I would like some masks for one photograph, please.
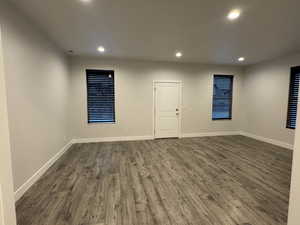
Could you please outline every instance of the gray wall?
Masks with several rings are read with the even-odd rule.
[[[181,80],[183,83],[183,97],[182,130],[182,134],[225,131],[239,131],[242,117],[242,113],[239,109],[239,103],[241,76],[241,69],[237,67],[175,63],[171,63],[117,60],[105,60],[97,58],[73,57],[71,61],[72,85],[71,95],[70,122],[70,129],[74,138],[91,138],[110,137],[133,136],[151,136],[153,128],[153,80]],[[116,124],[87,124],[87,117],[86,88],[86,80],[85,69],[110,69],[115,70],[116,98]],[[213,74],[235,74],[234,83],[233,120],[216,121],[212,121],[211,117],[213,86]]]
[[[250,133],[267,138],[273,139],[291,144],[294,144],[294,130],[288,129],[286,127],[287,112],[290,76],[290,68],[293,66],[300,66],[300,54],[297,55],[287,56],[252,66],[247,69],[244,75],[243,84],[244,100],[245,118],[243,130]]]
[[[12,161],[14,182],[15,190],[23,184],[40,168],[64,146],[70,139],[67,129],[67,109],[69,85],[68,62],[64,54],[28,20],[15,8],[5,1],[0,1],[0,18],[2,29],[5,71],[6,77],[10,134],[12,153]]]

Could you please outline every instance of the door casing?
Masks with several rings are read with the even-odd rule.
[[[13,185],[13,181],[11,161],[11,150],[9,134],[8,113],[7,109],[7,105],[6,86],[4,65],[3,46],[2,38],[1,33],[1,28],[2,24],[0,24],[0,150],[0,198],[0,225],[16,225],[15,203]]]

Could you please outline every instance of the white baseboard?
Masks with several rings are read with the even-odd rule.
[[[152,140],[155,138],[152,136],[126,136],[122,137],[114,137],[94,138],[82,138],[74,139],[73,138],[72,143],[88,143],[107,142],[126,141],[148,140]],[[189,137],[196,137],[215,136],[235,135],[239,135],[241,133],[238,131],[224,131],[222,132],[216,132],[196,133],[186,133],[181,135],[182,138]]]
[[[91,143],[104,142],[108,142],[125,141],[129,141],[146,140],[152,140],[155,138],[152,136],[126,136],[122,137],[112,137],[94,138],[84,138],[74,139],[73,138],[72,143]]]
[[[211,132],[195,133],[188,133],[182,134],[183,139],[184,138],[191,137],[202,137],[215,136],[219,136],[236,135],[240,135],[240,132],[238,131],[222,131],[220,132]]]
[[[155,138],[152,136],[126,136],[122,137],[113,137],[93,138],[82,138],[74,139],[73,138],[72,143],[88,143],[107,142],[126,141],[148,140],[152,140]],[[182,134],[181,136],[182,138],[189,137],[196,137],[215,136],[236,135],[238,135],[241,133],[237,131],[234,132],[230,131],[225,131],[223,132],[217,132],[197,133],[190,133]]]
[[[126,141],[149,140],[155,139],[153,136],[126,136],[124,137],[115,137],[93,138],[84,138],[74,139],[68,143],[54,156],[44,165],[15,192],[15,201],[19,200],[30,187],[50,168],[66,151],[70,149],[71,145],[74,143],[88,143],[105,142]],[[182,134],[182,138],[191,137],[199,137],[216,136],[237,135],[241,135],[245,136],[265,142],[289,149],[293,150],[293,145],[280,141],[268,138],[241,131],[223,131],[221,132],[215,132],[193,133],[188,133]]]
[[[198,133],[187,133],[182,135],[182,137],[200,137],[213,136],[217,136],[236,135],[241,135],[245,136],[258,140],[269,143],[275,145],[292,150],[293,150],[293,145],[285,142],[280,141],[273,139],[267,138],[249,133],[242,131],[226,131],[222,132],[216,132]]]
[[[24,194],[40,177],[57,161],[65,152],[69,150],[72,144],[72,141],[71,141],[65,145],[61,150],[48,161],[31,177],[20,187],[15,191],[15,201],[19,200]]]
[[[280,141],[273,139],[268,138],[260,136],[245,132],[241,131],[240,134],[241,135],[249,137],[255,139],[265,142],[275,145],[285,148],[292,150],[293,150],[293,145],[285,142]]]

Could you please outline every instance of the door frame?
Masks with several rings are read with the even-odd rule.
[[[7,225],[16,225],[15,201],[14,196],[13,183],[13,179],[11,161],[11,149],[9,131],[7,104],[6,86],[4,65],[3,46],[1,31],[2,27],[2,24],[0,24],[0,134],[1,132],[0,141],[0,149],[1,147],[0,156],[0,204],[1,216],[2,216],[0,224]]]
[[[155,129],[156,127],[156,92],[155,88],[157,83],[177,83],[179,86],[179,106],[178,129],[178,138],[181,138],[182,136],[181,128],[182,126],[182,81],[180,80],[153,80],[153,106],[152,113],[153,125],[152,134],[154,139],[158,138],[160,137],[156,137]]]

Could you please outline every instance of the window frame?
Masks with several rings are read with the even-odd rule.
[[[87,113],[87,123],[90,124],[116,124],[116,102],[115,85],[115,71],[113,70],[95,69],[87,69],[85,70],[86,74],[86,99],[87,109],[86,107]],[[114,109],[113,117],[113,121],[103,122],[105,121],[90,121],[89,108],[88,104],[89,102],[88,97],[89,99],[88,88],[88,73],[94,73],[92,72],[97,73],[111,74],[113,77],[114,97],[114,101],[113,105]]]
[[[213,86],[212,103],[212,119],[213,121],[222,120],[232,120],[232,114],[233,98],[233,87],[234,75],[217,74],[216,73],[213,77]],[[215,100],[214,95],[214,91],[215,77],[228,78],[231,80],[231,87],[230,85],[231,93],[230,104],[229,117],[223,118],[214,118],[213,116],[214,98]]]
[[[296,76],[296,74],[300,73],[300,66],[294,66],[296,67],[291,67],[290,74],[289,87],[288,102],[287,107],[286,128],[289,129],[295,130],[296,128],[289,126],[289,122],[290,120],[289,116],[290,112],[290,104],[292,96],[292,92],[294,76]],[[298,95],[297,99],[298,99],[297,105],[297,109],[298,109],[299,95],[300,90],[299,90],[298,91]],[[300,89],[300,85],[299,84],[299,89]]]

